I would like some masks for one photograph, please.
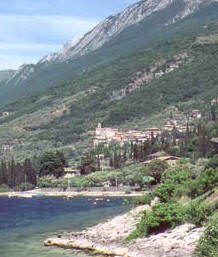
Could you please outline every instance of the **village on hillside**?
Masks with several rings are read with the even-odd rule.
[[[153,138],[156,139],[162,135],[165,132],[170,134],[174,132],[185,133],[187,129],[187,124],[191,124],[189,123],[195,121],[201,118],[202,114],[200,110],[192,110],[189,115],[187,119],[183,119],[178,115],[174,115],[173,119],[170,119],[163,127],[159,128],[155,127],[147,128],[143,131],[139,130],[131,130],[124,132],[120,131],[116,128],[101,127],[103,126],[100,122],[95,130],[96,131],[89,131],[89,134],[93,136],[93,146],[95,147],[99,145],[103,145],[108,147],[111,142],[118,142],[122,147],[126,142],[131,143],[142,143]]]

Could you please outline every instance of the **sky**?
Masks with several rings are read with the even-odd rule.
[[[48,54],[58,51],[68,40],[78,40],[83,34],[87,32],[105,18],[121,11],[128,6],[138,1],[139,0],[0,0],[0,70],[11,69],[15,69],[25,63],[35,63]]]

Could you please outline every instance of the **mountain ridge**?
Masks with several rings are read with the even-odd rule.
[[[75,65],[70,62],[79,62],[81,57],[86,56],[105,46],[108,43],[112,41],[124,31],[130,27],[139,24],[153,15],[164,10],[171,5],[177,5],[181,1],[181,7],[169,20],[165,22],[164,26],[167,26],[178,21],[195,12],[199,7],[202,4],[214,2],[216,0],[207,0],[206,2],[203,0],[148,0],[144,1],[141,1],[128,7],[123,11],[115,15],[110,16],[101,22],[95,27],[81,38],[77,43],[73,43],[70,41],[63,47],[61,51],[44,57],[35,65],[31,64],[24,65],[19,68],[14,75],[7,80],[4,86],[3,93],[10,95],[11,100],[15,99],[9,91],[15,89],[16,85],[23,91],[22,94],[29,90],[36,91],[44,87],[49,87],[57,84],[73,76],[76,72],[74,67]],[[59,79],[61,75],[50,80],[46,74],[50,68],[52,73],[53,65],[58,66],[67,66],[67,72],[64,79]],[[41,78],[46,77],[39,88],[36,81],[38,75]],[[36,85],[31,90],[29,86],[33,80]],[[87,68],[83,65],[77,70],[80,71]],[[17,95],[20,95],[19,90],[17,90]]]
[[[105,126],[127,129],[143,130],[147,127],[155,126],[160,127],[166,124],[172,111],[177,109],[181,112],[187,112],[193,109],[199,109],[208,113],[211,99],[216,95],[218,80],[216,69],[218,62],[217,54],[218,48],[218,29],[217,25],[218,17],[218,3],[203,7],[185,18],[168,26],[163,26],[167,21],[184,9],[183,1],[176,1],[176,5],[171,5],[163,10],[152,15],[144,20],[138,25],[133,25],[126,29],[103,47],[86,56],[80,57],[78,62],[82,61],[88,65],[82,67],[82,72],[78,69],[70,81],[35,93],[30,91],[29,95],[22,98],[4,108],[10,111],[10,116],[0,118],[0,145],[9,144],[13,146],[13,152],[17,159],[21,159],[25,156],[34,156],[45,150],[56,149],[65,151],[68,157],[75,161],[91,146],[91,138],[87,134],[89,130],[93,130],[100,121]],[[62,73],[66,76],[65,69],[59,70],[61,66],[52,66],[52,72],[48,77]],[[97,65],[93,67],[93,59],[102,55],[105,61],[99,65],[100,59],[96,61]],[[66,64],[70,71],[75,66],[76,62]],[[34,85],[29,84],[28,90]],[[127,44],[130,50],[126,52]]]

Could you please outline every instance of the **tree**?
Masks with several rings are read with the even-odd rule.
[[[80,174],[82,175],[86,175],[88,174],[96,171],[95,163],[95,159],[94,158],[93,159],[91,155],[87,155],[87,156],[82,158],[81,163],[80,167],[79,165]]]
[[[64,174],[64,166],[65,168],[67,166],[67,162],[65,158],[63,153],[59,151],[54,152],[52,151],[48,151],[43,154],[40,159],[40,169],[39,176],[52,175],[53,175],[57,178],[63,176]]]
[[[150,174],[153,178],[154,177],[156,185],[158,183],[160,183],[161,176],[162,174],[169,166],[166,161],[157,160],[153,160],[148,164],[148,168],[150,172]]]
[[[118,152],[116,150],[114,153],[114,161],[113,162],[115,170],[116,169],[120,168],[121,164],[120,161],[121,163],[121,158],[120,154],[116,153]]]
[[[26,159],[25,160],[23,166],[25,177],[26,175],[26,182],[28,182],[33,185],[36,185],[36,173],[34,169],[30,159],[28,158]]]
[[[148,176],[146,176],[142,178],[142,181],[144,185],[146,185],[150,190],[151,186],[151,185],[154,181],[155,180],[154,177]]]
[[[215,121],[216,121],[216,110],[214,104],[211,108],[211,112],[212,120]]]

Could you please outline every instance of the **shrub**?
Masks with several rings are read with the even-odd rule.
[[[209,159],[207,159],[201,158],[197,160],[193,168],[192,169],[192,174],[197,177],[198,176],[205,170],[206,167],[207,169],[208,165]]]
[[[175,168],[167,170],[162,174],[161,178],[161,182],[165,182],[169,181],[178,184],[182,184],[191,179],[191,173],[189,169],[181,167],[175,167]]]
[[[132,192],[131,188],[127,188],[125,191],[125,194],[131,194]]]
[[[15,191],[25,191],[33,189],[35,186],[29,183],[21,183],[20,185],[15,187],[15,189],[14,187]]]
[[[186,210],[185,219],[187,222],[192,223],[198,226],[202,226],[204,222],[206,222],[208,219],[214,212],[218,207],[218,201],[212,203],[204,202],[200,203],[200,201],[198,200],[193,200],[195,201],[191,201],[191,203],[187,206]]]
[[[152,234],[154,233],[154,234],[162,232],[170,228],[174,228],[175,227],[183,222],[183,216],[184,214],[182,206],[180,204],[164,203],[157,203],[152,207],[151,211],[147,211],[145,212],[137,226],[136,230],[128,237],[128,239],[132,239],[136,237],[140,237]]]
[[[203,235],[200,239],[198,244],[196,248],[195,255],[193,256],[200,257],[202,256],[207,257],[217,257],[218,249],[218,210],[210,219],[207,225]]]
[[[151,193],[147,193],[149,194],[145,194],[142,196],[137,196],[133,197],[132,202],[133,204],[137,206],[139,205],[143,205],[148,204],[150,205],[151,201],[152,201],[153,197]]]
[[[160,201],[165,203],[171,201],[171,199],[174,193],[176,188],[176,184],[175,184],[171,182],[166,182],[162,184],[161,184],[156,187],[152,193],[152,194],[160,199]]]
[[[186,167],[181,166],[183,167],[178,166],[167,170],[163,173],[161,177],[161,181],[162,183],[157,186],[154,190],[153,192],[154,196],[159,197],[162,202],[167,202],[174,201],[174,198],[178,198],[185,194],[186,194],[187,188],[186,190],[186,185],[191,179],[191,174],[190,170]]]
[[[60,183],[60,181],[53,176],[42,176],[44,177],[39,177],[37,182],[37,186],[41,188],[51,187],[52,188],[58,187],[58,186]]]
[[[200,176],[196,179],[195,180],[188,183],[187,182],[187,186],[189,189],[188,195],[193,198],[195,198],[211,190],[215,187],[218,186],[218,168],[216,169],[209,168],[202,172]]]
[[[217,154],[213,156],[214,157],[210,159],[206,166],[206,168],[211,168],[215,169],[218,168],[218,155]]]
[[[0,187],[0,192],[9,192],[10,190],[10,188],[5,184],[1,184]]]

